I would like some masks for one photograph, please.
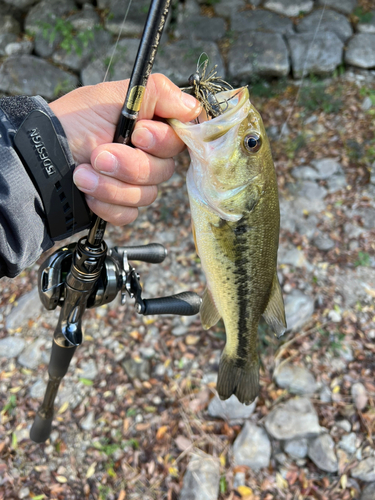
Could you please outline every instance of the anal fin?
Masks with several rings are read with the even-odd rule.
[[[213,300],[210,292],[206,286],[206,288],[203,295],[201,308],[200,309],[201,320],[203,328],[207,330],[208,329],[216,324],[220,320],[221,316],[216,307]]]
[[[263,314],[263,316],[268,325],[272,328],[278,338],[284,334],[287,328],[284,305],[281,288],[278,280],[277,271],[275,273],[272,284],[271,292],[268,304]]]

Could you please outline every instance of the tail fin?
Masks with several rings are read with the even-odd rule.
[[[217,389],[220,399],[225,400],[229,398],[233,394],[235,394],[240,402],[248,405],[253,402],[259,393],[259,362],[248,364],[241,368],[236,366],[236,360],[228,357],[223,354],[220,361],[217,385]]]

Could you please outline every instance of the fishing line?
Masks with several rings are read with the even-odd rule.
[[[127,17],[133,0],[129,0],[128,3],[127,9],[124,16],[120,29],[114,48],[113,48],[109,63],[108,64],[102,83],[106,81],[110,67],[113,61],[114,56],[122,34]]]
[[[327,0],[325,2],[313,38],[310,43],[308,48],[307,53],[302,70],[302,77],[300,85],[290,111],[289,112],[287,117],[281,128],[280,134],[279,135],[278,140],[280,140],[284,133],[286,127],[296,106],[299,99],[304,82],[306,78],[306,71],[307,61],[308,61],[312,46],[316,39],[322,20],[327,4]]]

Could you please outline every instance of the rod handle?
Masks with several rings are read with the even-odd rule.
[[[120,254],[126,252],[127,259],[129,260],[141,261],[149,263],[159,263],[163,262],[167,255],[167,251],[163,245],[156,243],[151,243],[151,244],[135,246],[117,247],[114,248],[115,251]]]
[[[183,292],[175,295],[151,299],[143,299],[144,311],[140,310],[139,312],[144,315],[148,315],[171,314],[185,316],[196,315],[199,311],[202,300],[199,295],[193,292]]]
[[[30,430],[30,439],[34,442],[39,444],[44,442],[50,437],[52,427],[53,415],[48,418],[44,418],[38,413],[37,413],[34,420],[33,424]]]

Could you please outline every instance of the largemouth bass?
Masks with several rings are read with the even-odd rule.
[[[259,393],[259,360],[257,348],[257,328],[262,315],[278,336],[284,333],[286,326],[283,298],[276,270],[280,220],[277,181],[269,143],[261,117],[250,102],[248,88],[221,92],[216,95],[217,101],[221,103],[223,113],[213,119],[199,123],[182,123],[176,120],[170,120],[171,126],[187,146],[191,157],[191,162],[187,175],[187,185],[191,210],[192,226],[196,247],[207,282],[200,311],[202,324],[205,329],[212,327],[222,317],[226,332],[226,343],[220,362],[217,385],[217,390],[221,399],[227,399],[234,393],[241,403],[250,404]]]

